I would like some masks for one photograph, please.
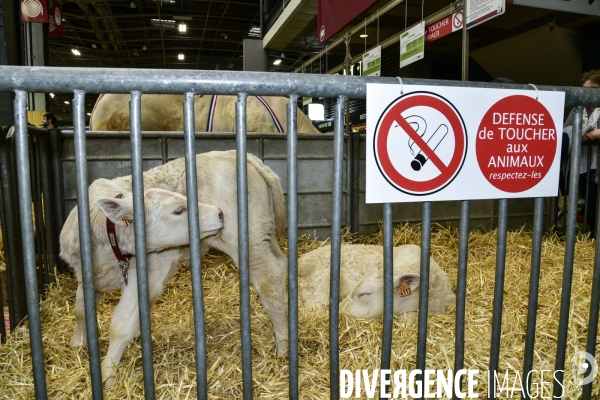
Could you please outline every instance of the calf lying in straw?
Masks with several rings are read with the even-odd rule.
[[[100,179],[91,184],[89,189],[94,278],[97,305],[106,291],[122,289],[121,299],[114,311],[109,333],[110,345],[102,364],[102,374],[107,386],[112,385],[116,371],[116,365],[120,360],[125,348],[139,331],[139,321],[135,240],[133,220],[133,198],[129,188],[114,181]],[[154,304],[166,284],[174,274],[178,261],[189,257],[189,241],[187,199],[182,195],[155,187],[144,193],[148,275],[150,303]],[[70,346],[77,347],[87,342],[85,319],[77,207],[73,208],[60,234],[61,256],[74,270],[78,283],[75,308],[76,324]],[[199,203],[200,238],[215,235],[223,226],[223,214],[219,208]]]
[[[383,246],[343,244],[341,248],[340,279],[340,289],[341,309],[358,318],[379,318],[383,313]],[[420,247],[415,245],[405,245],[394,248],[393,278],[394,292],[394,314],[399,315],[405,314],[410,318],[414,317],[418,309],[420,276]],[[299,296],[304,306],[308,308],[326,307],[329,303],[331,246],[327,245],[305,254],[298,259]],[[429,302],[429,313],[444,313],[446,308],[454,303],[455,298],[446,274],[431,257],[430,263]]]

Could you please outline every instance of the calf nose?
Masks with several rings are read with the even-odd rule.
[[[224,218],[223,220],[223,212],[221,211],[218,215],[220,222],[223,222]]]

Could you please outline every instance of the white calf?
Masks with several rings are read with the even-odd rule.
[[[341,246],[340,281],[340,291],[341,309],[358,318],[379,318],[383,313],[383,247],[372,245],[346,245]],[[398,315],[407,314],[407,317],[413,317],[418,309],[419,295],[420,247],[415,245],[405,245],[394,248],[393,278],[394,292],[394,314]],[[301,256],[298,263],[299,277],[299,296],[303,305],[309,308],[328,307],[329,298],[331,246],[327,245]],[[432,258],[430,258],[429,308],[430,313],[444,313],[446,307],[452,305],[455,298],[446,274]]]
[[[100,302],[103,293],[111,290],[122,289],[121,298],[114,312],[109,332],[110,342],[108,352],[102,363],[103,379],[108,387],[112,385],[116,371],[115,365],[120,361],[125,348],[138,333],[139,323],[134,227],[133,222],[133,199],[129,188],[110,180],[98,179],[89,188],[91,228],[93,255],[94,283],[96,295],[96,304]],[[189,256],[189,241],[187,199],[180,194],[157,188],[147,190],[144,194],[148,274],[150,301],[152,306],[173,275],[178,261]],[[78,283],[75,308],[75,331],[71,341],[74,348],[87,342],[84,306],[77,206],[69,214],[60,236],[61,256],[74,270]],[[200,238],[216,234],[223,227],[223,213],[216,207],[199,203]],[[122,270],[112,245],[128,260],[129,267]],[[114,236],[109,240],[110,232]]]

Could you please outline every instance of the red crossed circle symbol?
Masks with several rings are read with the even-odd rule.
[[[463,21],[463,13],[461,12],[457,12],[453,19],[453,24],[455,28],[459,28],[462,27]]]
[[[378,168],[386,180],[397,189],[407,194],[420,195],[432,194],[444,188],[456,177],[464,162],[467,150],[467,141],[466,130],[461,116],[451,103],[439,95],[428,92],[412,92],[397,99],[388,106],[379,119],[374,136],[374,153]],[[446,165],[435,152],[402,116],[402,112],[418,106],[430,107],[440,112],[447,120],[454,136],[454,149],[450,162]],[[393,164],[388,145],[388,139],[393,123],[398,124],[403,131],[409,136],[440,172],[436,177],[423,181],[413,180],[402,175]],[[409,163],[409,159],[402,162]]]

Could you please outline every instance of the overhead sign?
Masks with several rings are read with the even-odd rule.
[[[512,4],[561,11],[590,15],[600,16],[600,0],[571,0],[567,1],[563,0],[508,0],[507,3]]]
[[[21,0],[21,20],[24,22],[29,22],[48,23],[48,13],[47,0]]]
[[[62,11],[62,8],[59,2],[55,0],[51,8],[51,12],[49,16],[49,37],[63,37]]]
[[[432,42],[458,30],[462,29],[463,23],[463,10],[456,12],[441,19],[425,27],[425,44]]]
[[[320,45],[326,41],[331,37],[338,32],[355,18],[364,12],[378,0],[318,0],[318,23],[317,27],[318,35],[318,44]]]
[[[557,196],[560,156],[561,132],[564,102],[564,93],[494,89],[372,84],[367,84],[367,132],[366,203],[372,203],[534,197]]]
[[[400,68],[401,68],[423,58],[424,56],[424,45],[425,25],[423,20],[421,22],[400,35]]]
[[[467,29],[471,28],[487,21],[504,13],[506,9],[506,0],[465,0],[466,25]]]
[[[377,46],[377,47],[364,54],[363,53],[362,70],[362,76],[381,76],[381,46]]]

